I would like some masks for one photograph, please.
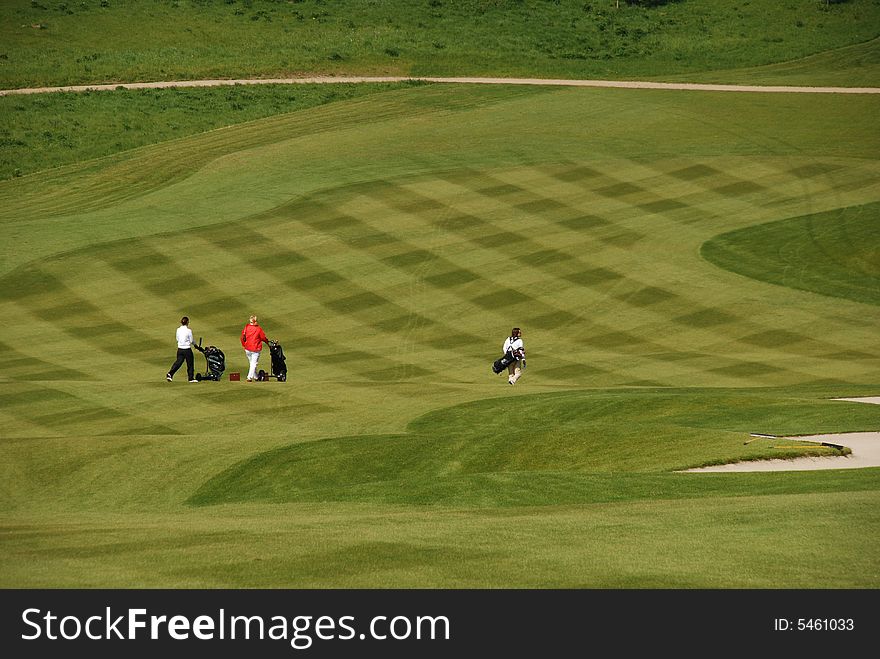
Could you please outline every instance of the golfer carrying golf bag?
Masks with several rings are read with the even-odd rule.
[[[520,328],[512,328],[510,336],[505,340],[502,348],[503,356],[493,364],[493,371],[500,374],[506,366],[509,375],[508,379],[509,385],[514,385],[520,377],[523,370],[526,366],[524,345]]]

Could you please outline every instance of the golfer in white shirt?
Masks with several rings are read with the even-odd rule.
[[[514,385],[520,377],[523,368],[525,368],[525,354],[524,345],[520,328],[513,327],[510,336],[505,340],[502,350],[502,354],[506,354],[509,350],[516,359],[508,365],[509,378],[508,379],[510,385]]]
[[[181,326],[176,330],[177,350],[177,354],[176,359],[166,375],[166,381],[171,382],[176,371],[180,368],[184,361],[186,362],[188,378],[189,382],[197,382],[194,373],[194,358],[192,347],[194,342],[192,332],[188,325],[189,321],[188,317],[184,316],[181,320]]]

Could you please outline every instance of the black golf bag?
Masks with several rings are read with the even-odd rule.
[[[286,359],[283,352],[282,346],[276,341],[271,340],[268,342],[271,361],[271,372],[267,373],[264,369],[259,371],[257,377],[257,381],[266,381],[274,377],[280,382],[286,381],[287,375]]]
[[[493,362],[492,369],[495,374],[500,374],[512,363],[517,360],[512,351],[508,350],[502,357]]]
[[[193,347],[204,354],[206,359],[207,369],[204,375],[200,374],[196,374],[196,380],[203,381],[217,381],[221,380],[225,367],[225,355],[222,350],[214,346],[201,347],[201,337],[200,336],[199,344]]]

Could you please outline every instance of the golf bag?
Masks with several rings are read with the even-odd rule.
[[[198,345],[192,346],[205,355],[207,368],[205,374],[196,374],[196,380],[201,381],[217,381],[221,380],[225,367],[225,355],[222,350],[214,346],[201,347],[201,336]]]
[[[512,351],[508,350],[502,357],[493,362],[492,369],[495,374],[500,374],[512,363],[517,360]]]
[[[267,373],[264,369],[259,371],[257,377],[257,381],[266,381],[274,377],[280,382],[286,381],[287,375],[286,359],[283,352],[282,346],[276,341],[268,341],[271,360],[271,372]]]

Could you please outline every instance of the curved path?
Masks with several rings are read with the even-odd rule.
[[[873,467],[880,467],[880,432],[858,432],[854,433],[827,434],[786,438],[782,437],[774,438],[782,442],[789,440],[804,441],[842,445],[851,449],[852,454],[844,456],[821,456],[784,459],[756,460],[684,470],[689,473],[720,472],[792,471]],[[880,397],[834,399],[844,401],[880,404]]]
[[[409,76],[385,76],[376,77],[354,76],[349,77],[319,76],[315,77],[251,79],[227,79],[99,84],[0,90],[0,96],[16,94],[29,94],[51,92],[73,92],[111,90],[119,88],[134,89],[180,87],[202,87],[228,85],[354,83],[420,81],[440,83],[537,85],[671,90],[788,93],[880,94],[880,87],[870,87],[771,86],[631,81],[543,79],[536,78],[427,77]]]

